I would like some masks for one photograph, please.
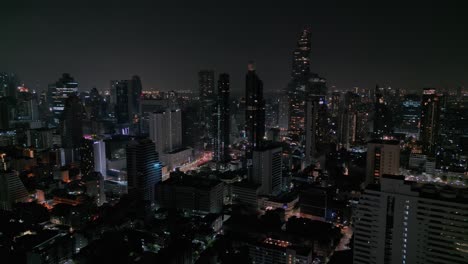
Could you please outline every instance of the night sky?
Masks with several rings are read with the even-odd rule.
[[[143,4],[137,1],[126,1],[127,6],[115,4],[97,7],[75,6],[64,7],[65,0],[53,7],[44,6],[47,1],[42,1],[41,7],[37,6],[23,6],[11,7],[2,3],[0,10],[0,71],[16,72],[27,86],[44,88],[58,79],[62,72],[70,72],[80,84],[80,90],[87,90],[95,86],[99,89],[108,89],[110,79],[127,79],[136,74],[140,75],[145,89],[190,89],[197,90],[197,72],[202,69],[214,69],[217,73],[226,72],[231,75],[231,83],[234,93],[243,93],[247,61],[254,60],[257,65],[257,72],[263,80],[267,91],[279,90],[285,87],[290,77],[292,52],[298,35],[304,25],[309,25],[312,31],[312,45],[311,66],[312,70],[327,78],[330,85],[340,89],[356,87],[373,87],[378,84],[412,90],[430,87],[454,89],[459,86],[468,86],[468,24],[464,8],[431,5],[430,2],[417,6],[394,2],[388,6],[376,3],[359,4],[353,0],[353,6],[344,6],[317,4],[324,1],[281,1],[281,5],[268,1],[237,2],[235,6],[223,1],[202,4],[197,1],[181,2],[177,5]]]

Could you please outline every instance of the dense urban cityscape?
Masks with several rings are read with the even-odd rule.
[[[336,78],[325,72],[315,72],[311,52],[315,40],[313,26],[304,24],[290,41],[289,83],[279,84],[283,89],[271,89],[263,73],[261,61],[244,61],[240,96],[235,93],[231,84],[232,74],[221,69],[200,68],[198,72],[182,72],[197,77],[198,82],[177,90],[154,89],[143,84],[144,76],[136,73],[106,81],[107,87],[85,87],[73,72],[61,73],[44,85],[24,82],[21,72],[1,72],[6,65],[0,65],[0,255],[6,263],[188,263],[321,264],[442,263],[467,264],[468,260],[468,90],[462,83],[455,87],[422,87],[415,89],[378,84],[368,87],[334,87],[328,79]]]

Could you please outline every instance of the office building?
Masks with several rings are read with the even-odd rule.
[[[139,76],[135,75],[128,81],[129,89],[128,93],[129,97],[129,109],[130,119],[132,123],[135,123],[141,113],[141,105],[142,91],[143,89],[141,80]]]
[[[155,142],[157,152],[161,155],[165,153],[173,151],[178,149],[182,147],[182,113],[180,109],[171,110],[170,108],[165,110],[151,113],[149,117],[149,138]]]
[[[16,91],[19,84],[18,78],[15,74],[11,73],[4,72],[0,72],[0,98],[7,97],[15,98],[16,96]]]
[[[130,122],[130,118],[131,116],[129,106],[129,80],[122,80],[120,81],[111,81],[111,104],[114,108],[114,115],[116,119],[118,124],[125,124]]]
[[[134,139],[128,143],[126,150],[127,162],[127,171],[128,189],[129,193],[142,200],[154,202],[155,194],[155,185],[160,182],[162,177],[161,172],[161,165],[159,161],[159,157],[154,143],[149,139]]]
[[[398,141],[394,140],[373,140],[367,143],[367,154],[366,177],[366,184],[374,183],[378,183],[383,174],[394,175],[399,175],[400,163],[400,146]]]
[[[261,185],[260,190],[260,194],[265,195],[277,195],[281,191],[282,169],[282,148],[275,146],[264,146],[266,147],[259,148],[253,151],[253,161],[251,182],[257,184]]]
[[[421,105],[420,135],[423,146],[423,153],[427,155],[434,155],[436,150],[436,146],[440,125],[440,111],[441,107],[440,102],[440,98],[437,94],[435,89],[428,88],[423,90],[423,93]]]
[[[287,92],[289,100],[289,132],[295,135],[299,135],[303,133],[305,122],[305,103],[306,85],[309,73],[310,73],[310,62],[311,40],[311,34],[310,30],[306,28],[301,32],[295,49],[293,53],[291,80],[287,88]]]
[[[327,111],[325,96],[319,95],[310,95],[306,102],[305,117],[305,161],[306,165],[310,165],[319,152],[318,147],[325,142],[325,137],[328,132],[327,127],[328,125],[326,117]]]
[[[199,90],[200,100],[204,101],[207,100],[213,100],[215,95],[215,78],[214,71],[212,70],[203,70],[198,73],[199,81]]]
[[[252,151],[257,148],[261,146],[264,140],[265,132],[265,103],[263,95],[263,82],[260,80],[255,71],[255,67],[253,63],[248,63],[248,71],[246,77],[246,109],[245,113],[246,117],[246,121],[245,130],[248,142],[247,151],[247,159],[251,159]]]
[[[60,79],[56,83],[49,85],[48,90],[47,99],[49,103],[49,107],[52,109],[53,119],[53,124],[58,125],[62,117],[62,113],[65,109],[65,105],[68,98],[73,95],[77,95],[78,91],[78,84],[70,74],[64,73]]]
[[[183,210],[203,212],[204,213],[220,213],[223,207],[223,201],[224,183],[220,181],[186,175],[172,175],[169,179],[157,185],[156,190],[156,202],[159,207],[164,208],[175,208]]]
[[[421,184],[405,181],[404,176],[397,176],[383,175],[379,185],[373,185],[368,187],[361,196],[354,218],[354,264],[367,264],[394,263],[413,264],[432,263],[459,264],[468,262],[468,235],[466,231],[468,227],[466,219],[468,215],[468,191],[463,188],[455,188],[427,183]]]
[[[14,203],[23,202],[27,202],[29,194],[16,172],[11,170],[5,170],[5,167],[0,168],[0,209],[3,210],[12,211]]]
[[[86,113],[79,97],[73,94],[66,98],[64,105],[64,109],[61,116],[60,127],[60,133],[62,137],[62,147],[72,149],[79,148],[83,134],[83,121],[86,117],[85,118]]]
[[[229,74],[220,74],[218,81],[218,95],[216,113],[215,131],[213,149],[214,149],[213,158],[216,161],[223,162],[227,162],[230,158],[229,154],[230,134],[230,102],[229,98],[230,90],[229,85],[230,87]]]

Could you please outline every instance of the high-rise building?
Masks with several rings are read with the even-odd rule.
[[[203,101],[208,99],[210,100],[214,99],[215,93],[215,78],[214,71],[212,70],[203,70],[198,73],[199,81],[199,85],[200,99]]]
[[[253,151],[253,164],[251,182],[257,184],[261,185],[259,193],[263,195],[277,195],[281,191],[282,169],[282,148],[275,146],[264,146]]]
[[[468,227],[466,219],[468,212],[467,189],[453,188],[428,183],[422,184],[406,181],[403,176],[384,175],[381,179],[380,185],[369,186],[361,196],[354,218],[354,264],[404,263],[432,263],[459,264],[468,262],[468,235],[466,231]]]
[[[299,39],[298,39],[296,48],[293,53],[292,69],[292,73],[291,75],[292,79],[300,79],[309,74],[310,70],[310,63],[311,41],[311,33],[309,29],[305,28],[301,33]]]
[[[308,81],[308,77],[310,73],[310,62],[311,40],[311,33],[309,29],[304,29],[301,33],[297,42],[296,48],[293,53],[291,80],[287,88],[287,92],[289,100],[289,114],[288,129],[290,133],[298,136],[302,134],[304,130],[305,120],[305,106],[306,84]]]
[[[80,148],[80,167],[81,173],[83,177],[87,177],[91,175],[94,171],[94,159],[93,140],[82,138],[82,140]]]
[[[391,175],[399,175],[400,163],[400,146],[398,140],[373,140],[367,143],[367,154],[366,177],[366,184],[374,183],[378,183],[382,175],[386,174]]]
[[[18,77],[14,74],[12,73],[0,72],[0,98],[5,97],[10,97],[15,98],[16,96],[16,90],[19,84]]]
[[[324,142],[325,135],[328,131],[326,129],[328,123],[326,121],[326,101],[325,96],[321,95],[310,95],[306,102],[305,117],[305,161],[306,165],[310,165],[315,157],[318,153],[317,147]]]
[[[421,113],[421,97],[415,94],[407,94],[404,98],[401,104],[401,119],[398,128],[398,132],[406,133],[406,134],[418,136],[419,128]]]
[[[87,137],[82,139],[80,150],[80,166],[81,172],[83,176],[88,176],[95,172],[99,172],[103,178],[107,173],[105,142],[101,139]]]
[[[49,106],[51,107],[53,116],[53,124],[58,125],[62,116],[62,112],[63,112],[65,108],[65,104],[68,98],[73,95],[77,95],[78,91],[78,84],[70,74],[64,73],[60,79],[56,83],[49,85],[48,90],[48,98]]]
[[[136,139],[129,142],[126,149],[127,163],[127,176],[129,193],[130,193],[142,200],[154,202],[155,196],[155,185],[160,182],[162,177],[161,172],[161,165],[159,161],[159,157],[154,143],[149,139]]]
[[[114,101],[114,113],[116,120],[117,118],[117,123],[121,124],[130,123],[129,94],[129,80],[122,80],[120,81],[111,81],[111,105]]]
[[[134,75],[130,81],[129,79],[129,92],[128,90],[129,98],[129,112],[131,121],[133,122],[133,120],[137,120],[139,115],[140,115],[141,109],[141,101],[142,89],[142,84],[141,80],[139,76],[135,75],[135,77]]]
[[[18,202],[26,202],[28,198],[29,194],[26,189],[16,172],[9,170],[3,170],[6,168],[0,168],[0,209],[5,210],[12,210],[14,204]]]
[[[357,107],[359,102],[360,96],[352,92],[347,92],[344,96],[343,104],[339,106],[338,131],[339,143],[347,149],[357,141],[358,133],[358,116]]]
[[[14,99],[13,101],[11,97],[4,97],[0,98],[0,130],[8,130],[10,127],[10,122],[12,118],[11,109],[12,108],[14,104]]]
[[[230,83],[228,74],[220,74],[218,81],[218,97],[216,111],[216,122],[215,127],[214,146],[213,144],[214,152],[213,159],[217,161],[224,162],[229,161],[230,128],[230,102],[229,98],[230,92]]]
[[[251,154],[253,150],[261,146],[264,140],[265,132],[265,103],[263,95],[263,82],[260,80],[255,71],[255,67],[253,63],[248,63],[248,71],[246,77],[246,124],[245,129],[248,142],[247,159],[251,158]]]
[[[378,86],[375,89],[374,115],[373,126],[373,138],[379,138],[392,132],[393,130],[393,118],[387,101],[389,98],[384,96],[384,89]]]
[[[435,89],[428,88],[423,90],[423,93],[421,107],[420,134],[420,139],[423,145],[423,153],[427,155],[433,155],[435,154],[437,139],[439,131],[440,125],[440,98],[437,94]]]
[[[60,131],[62,138],[62,146],[65,148],[79,148],[83,134],[83,120],[86,114],[83,106],[78,96],[74,95],[70,95],[65,101],[64,105],[64,109],[62,113],[60,125]]]
[[[151,140],[153,140],[156,146],[156,149],[160,155],[169,152],[176,150],[182,147],[182,115],[180,109],[170,110],[172,109],[168,109],[164,111],[155,112],[151,113],[149,119],[149,136]]]

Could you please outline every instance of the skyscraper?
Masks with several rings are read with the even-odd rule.
[[[172,109],[168,109],[163,111],[154,112],[150,114],[149,121],[149,137],[154,143],[159,154],[162,155],[165,153],[173,151],[178,149],[182,147],[182,115],[180,109],[170,110]]]
[[[400,163],[400,149],[399,142],[395,140],[380,140],[376,139],[368,142],[367,147],[367,154],[366,177],[366,184],[375,183],[379,183],[380,179],[384,174],[393,175],[399,175]]]
[[[375,91],[374,111],[373,132],[373,138],[380,138],[386,134],[392,133],[393,127],[393,118],[387,102],[388,98],[384,96],[383,88],[376,86]]]
[[[305,27],[301,33],[299,39],[298,39],[296,48],[293,53],[292,72],[291,76],[293,80],[297,80],[307,76],[310,71],[310,63],[311,41],[311,33],[309,29]]]
[[[304,130],[305,120],[305,105],[306,85],[310,71],[310,62],[311,40],[311,33],[309,29],[304,29],[301,33],[297,42],[296,48],[293,53],[291,80],[287,88],[287,92],[289,100],[289,131],[291,134],[298,135],[302,134]]]
[[[358,122],[358,115],[357,108],[360,98],[358,94],[351,92],[347,92],[344,96],[343,103],[339,106],[338,123],[339,121],[338,130],[338,135],[340,144],[347,149],[356,142],[358,135],[357,136]]]
[[[266,195],[277,195],[281,191],[282,169],[282,148],[275,146],[263,146],[265,147],[258,148],[253,151],[253,168],[251,182],[261,185],[259,194]]]
[[[68,97],[65,101],[63,110],[60,121],[60,130],[62,138],[62,146],[65,148],[76,148],[80,147],[82,136],[83,138],[83,120],[86,114],[83,106],[79,97],[73,94]]]
[[[130,122],[129,95],[129,80],[122,80],[120,81],[111,81],[111,102],[113,101],[115,102],[114,107],[114,114],[119,124],[124,124]]]
[[[468,263],[468,235],[466,231],[467,226],[466,217],[468,213],[466,190],[458,188],[443,187],[428,183],[423,184],[405,181],[404,176],[395,176],[385,175],[381,180],[380,186],[376,185],[367,188],[360,197],[354,219],[354,250],[353,263],[360,264],[401,263],[405,264],[420,263],[440,263],[449,264]]]
[[[93,141],[89,139],[82,138],[82,140],[80,148],[80,169],[82,177],[89,177],[94,171],[94,158]]]
[[[19,84],[19,83],[18,79],[16,75],[12,73],[0,72],[0,98],[5,97],[10,97],[15,98],[16,96],[16,90]]]
[[[218,81],[218,95],[216,113],[217,121],[215,127],[216,134],[214,138],[214,160],[222,162],[225,162],[229,160],[230,129],[230,100],[229,102],[230,88],[229,75],[224,73],[225,74],[220,74]]]
[[[161,165],[159,161],[159,156],[156,151],[155,144],[149,139],[136,139],[129,142],[126,149],[127,163],[127,174],[129,193],[133,193],[134,196],[145,201],[154,201],[155,197],[155,185],[160,182],[162,177],[161,172]]]
[[[13,205],[18,202],[26,202],[29,195],[25,187],[16,172],[9,170],[4,170],[4,168],[0,168],[0,210],[12,210]]]
[[[439,132],[440,122],[440,99],[435,89],[427,88],[422,91],[423,93],[421,107],[420,134],[420,139],[423,145],[423,153],[429,155],[435,155],[437,137]]]
[[[326,117],[326,103],[324,95],[310,95],[306,102],[305,119],[305,161],[306,165],[310,165],[315,156],[318,154],[318,145],[323,143],[324,138],[326,131],[326,127],[327,123],[324,123],[324,117]]]
[[[211,100],[214,99],[215,93],[215,78],[214,71],[212,70],[203,70],[198,73],[199,81],[199,91],[200,99],[203,101],[209,99]]]
[[[129,79],[129,112],[131,116],[131,120],[134,120],[136,115],[137,117],[140,113],[141,96],[142,92],[142,85],[141,80],[139,76],[135,75],[135,77],[134,75],[130,81]]]
[[[248,146],[247,153],[251,153],[254,149],[260,147],[264,139],[265,133],[265,103],[263,95],[263,82],[260,80],[255,71],[255,67],[253,63],[248,63],[248,71],[246,77],[246,126],[245,128],[248,142]],[[252,154],[247,154],[248,158]]]
[[[49,85],[48,90],[48,96],[49,106],[51,107],[53,115],[53,124],[58,125],[63,112],[65,108],[66,99],[73,95],[77,95],[78,91],[78,84],[70,74],[64,73],[60,79],[56,83]]]

